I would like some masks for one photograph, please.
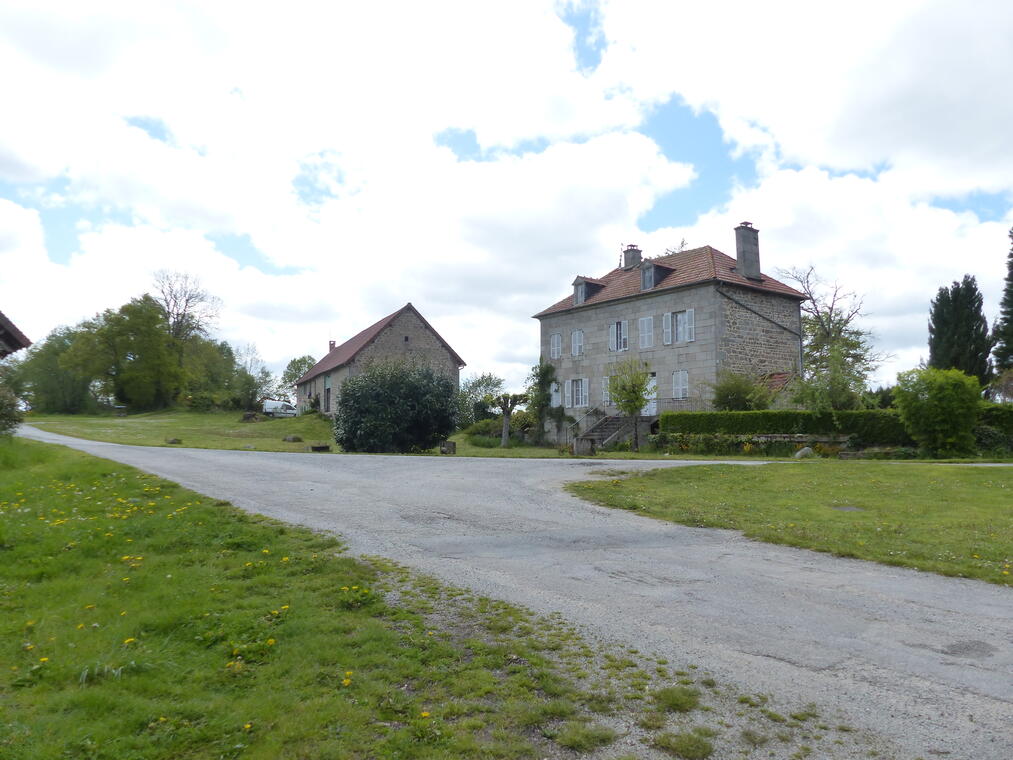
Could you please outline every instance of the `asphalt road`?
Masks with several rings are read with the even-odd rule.
[[[686,528],[588,504],[562,491],[561,483],[590,477],[595,470],[690,466],[701,463],[316,455],[138,447],[83,441],[23,427],[24,436],[66,445],[141,468],[253,512],[341,534],[354,553],[381,555],[462,586],[543,612],[558,611],[592,638],[623,642],[668,658],[676,666],[693,663],[748,693],[767,693],[795,701],[816,703],[827,718],[874,732],[909,756],[1002,760],[1013,758],[1013,590],[981,582],[943,577],[750,541],[732,531]]]

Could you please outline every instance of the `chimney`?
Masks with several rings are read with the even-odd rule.
[[[758,240],[758,230],[754,228],[750,222],[746,221],[735,228],[736,237],[737,271],[746,278],[757,281],[761,279]]]
[[[624,250],[623,255],[623,264],[622,268],[625,270],[630,270],[640,265],[642,258],[642,251],[634,244],[628,244]]]
[[[335,347],[335,341],[330,339],[329,344],[329,351],[333,351]]]

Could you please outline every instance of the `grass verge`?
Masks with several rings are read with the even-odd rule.
[[[820,460],[745,468],[721,465],[659,470],[626,478],[569,484],[569,491],[593,502],[691,526],[735,529],[754,539],[950,575],[978,579],[1013,586],[1013,469],[965,466]]]
[[[337,539],[246,513],[137,470],[59,447],[16,440],[0,443],[0,756],[14,760],[62,758],[554,758],[614,756],[619,744],[632,745],[638,757],[652,758],[658,733],[694,731],[723,752],[742,748],[741,731],[767,723],[759,711],[742,705],[734,688],[720,685],[690,663],[670,676],[667,662],[630,650],[618,654],[591,647],[564,621],[446,586],[379,558],[360,560],[345,556]],[[880,744],[856,731],[835,735],[791,719],[783,729],[780,757],[802,746],[817,746],[828,757],[852,757]],[[677,683],[702,693],[685,711],[656,715],[654,695]],[[800,707],[777,705],[789,715]]]
[[[145,446],[167,446],[167,439],[179,439],[181,447],[289,452],[304,452],[309,444],[335,445],[329,424],[316,415],[310,414],[292,418],[265,419],[259,422],[243,423],[241,412],[196,412],[185,410],[171,410],[118,417],[103,415],[28,415],[26,422],[47,431],[86,439]],[[284,442],[285,436],[299,436],[303,442]]]

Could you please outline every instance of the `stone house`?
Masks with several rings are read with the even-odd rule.
[[[606,417],[619,415],[608,394],[610,367],[632,356],[644,360],[651,375],[651,399],[641,413],[650,420],[665,410],[708,410],[713,386],[722,370],[764,379],[773,386],[782,386],[801,371],[801,293],[760,272],[758,230],[746,221],[736,228],[736,259],[708,246],[645,259],[634,244],[624,250],[621,266],[600,277],[578,276],[573,282],[573,293],[535,315],[541,324],[541,357],[554,365],[559,383],[553,390],[553,402],[577,420],[570,433],[585,433]]]
[[[302,412],[312,408],[313,398],[319,399],[319,411],[333,415],[336,408],[337,396],[343,381],[360,373],[369,363],[377,361],[400,360],[427,365],[452,379],[456,386],[459,382],[459,371],[466,364],[443,338],[438,334],[411,303],[407,303],[404,307],[385,317],[340,345],[330,340],[328,353],[296,382],[298,409]]]
[[[0,359],[8,355],[31,345],[31,341],[20,331],[15,324],[0,311]]]

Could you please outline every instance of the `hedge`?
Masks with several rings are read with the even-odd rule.
[[[977,424],[988,426],[994,428],[1008,435],[1013,436],[1013,405],[984,404]]]
[[[766,410],[738,412],[663,412],[660,419],[660,432],[668,433],[760,435],[769,434],[838,434],[853,435],[857,445],[912,445],[913,441],[905,430],[897,413],[892,410],[865,410],[819,413],[797,410]]]

